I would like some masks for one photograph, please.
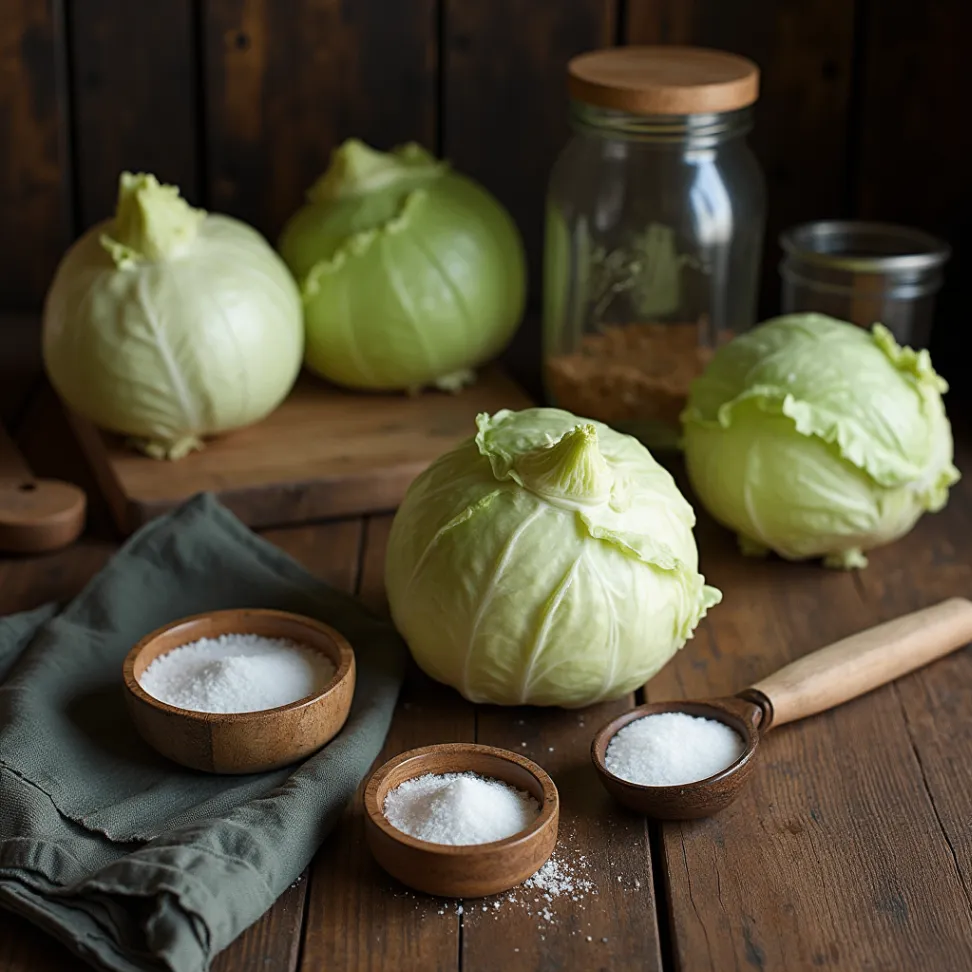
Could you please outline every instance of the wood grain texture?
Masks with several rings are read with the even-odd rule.
[[[523,234],[530,271],[531,303],[539,306],[544,204],[550,168],[568,138],[566,82],[566,62],[577,53],[614,43],[615,7],[613,0],[492,0],[488,3],[470,3],[463,0],[444,0],[443,80],[443,152],[460,172],[477,179],[507,207]],[[540,347],[539,319],[528,316],[505,357],[515,376],[532,388],[532,380],[539,375]]]
[[[959,934],[972,939],[972,787],[972,722],[967,715],[972,709],[972,647],[926,668],[894,684],[893,691],[902,712],[913,754],[912,772],[917,772],[951,860],[944,859],[945,872],[957,874],[966,895],[968,911],[957,921]],[[972,590],[972,483],[967,477],[956,486],[946,512],[926,519],[919,529],[895,545],[871,556],[871,568],[857,578],[858,587],[867,603],[883,618],[892,618],[897,611],[917,609],[938,598]],[[956,461],[963,470],[972,469],[972,443],[967,422],[959,430],[961,446]]]
[[[210,972],[269,972],[292,972],[297,966],[307,887],[307,872],[289,887],[266,913],[237,939],[215,957]]]
[[[127,0],[87,0],[71,9],[70,29],[75,160],[81,230],[111,216],[116,202],[118,177],[122,170],[152,172],[160,181],[177,185],[188,200],[200,206],[197,147],[198,99],[191,0],[157,0],[150,4],[131,3]]]
[[[292,972],[297,968],[308,885],[308,871],[293,884],[262,917],[227,948],[213,961],[212,972],[266,972],[271,966],[274,972]],[[315,525],[297,529],[267,531],[263,536],[283,549],[313,573],[336,588],[350,592],[354,591],[359,572],[363,526],[360,520]]]
[[[325,967],[329,972],[412,969],[452,970],[458,967],[460,922],[455,903],[411,893],[378,867],[365,846],[362,787],[344,820],[321,849],[312,866],[311,894],[306,915],[301,964],[302,972],[314,972]],[[376,765],[405,750],[445,741],[474,742],[474,708],[452,691],[434,683],[412,668],[408,673],[388,737]],[[368,519],[359,596],[375,610],[382,608],[384,559],[391,517]]]
[[[208,196],[212,208],[246,219],[274,241],[284,222],[303,202],[306,189],[325,170],[331,150],[347,137],[356,136],[382,149],[412,139],[434,147],[436,119],[435,76],[436,52],[434,0],[356,0],[352,4],[328,0],[295,0],[284,4],[263,0],[204,0],[204,41],[206,70],[208,161]]]
[[[972,35],[972,5],[962,0],[939,0],[935,3],[914,5],[904,0],[886,0],[867,4],[867,14],[861,24],[858,123],[855,130],[855,202],[857,216],[917,226],[942,236],[953,248],[952,258],[945,268],[945,284],[937,302],[931,349],[936,365],[953,385],[951,401],[960,396],[966,415],[972,415],[972,384],[967,379],[967,281],[972,271],[972,186],[968,177],[968,161],[972,156],[972,128],[955,120],[967,116],[970,90],[965,39]]]
[[[474,433],[476,414],[529,405],[524,393],[502,373],[488,368],[474,385],[455,395],[431,392],[415,396],[347,393],[305,375],[283,405],[262,422],[209,442],[205,449],[175,462],[160,462],[129,449],[120,438],[103,434],[82,420],[74,421],[75,430],[120,529],[126,533],[200,491],[211,491],[250,526],[285,525],[320,518],[395,509],[414,477],[440,455]]]
[[[967,968],[972,960],[972,925],[968,916],[968,840],[959,833],[972,808],[967,779],[949,780],[946,767],[968,764],[969,730],[957,728],[956,746],[934,709],[921,709],[923,687],[929,678],[957,704],[969,662],[968,649],[829,712],[770,733],[760,745],[759,761],[747,790],[721,815],[703,822],[663,825],[661,865],[665,870],[675,966],[695,970],[750,967],[785,972],[825,969]],[[703,517],[700,523],[701,569],[725,597],[674,661],[646,687],[648,700],[725,695],[739,690],[808,651],[901,613],[969,590],[970,489],[964,482],[943,513],[924,519],[907,539],[876,554],[861,577],[775,560],[741,563],[730,536]],[[923,742],[926,764],[941,769],[933,791],[924,780],[916,755],[916,738]],[[878,602],[868,592],[868,583],[888,584],[897,584]],[[911,727],[902,710],[902,697],[911,700]],[[899,596],[907,586],[910,604]]]
[[[761,68],[761,96],[757,103],[755,127],[749,138],[767,176],[769,200],[760,304],[763,317],[778,313],[780,288],[777,267],[780,255],[777,237],[782,229],[802,221],[843,215],[849,198],[848,139],[854,33],[854,4],[838,0],[744,0],[730,5],[717,0],[627,0],[626,43],[693,44],[725,50],[752,58]]]
[[[536,891],[515,888],[516,903],[502,897],[471,903],[463,917],[462,969],[466,972],[517,972],[538,969],[635,969],[651,972],[661,969],[647,830],[644,819],[619,808],[599,785],[590,758],[591,737],[602,724],[634,705],[631,697],[577,711],[533,708],[477,707],[477,742],[510,749],[532,758],[551,774],[561,794],[560,833],[555,857],[564,862],[579,880],[589,881],[592,887],[573,896],[565,893],[548,902]],[[550,920],[542,912],[548,906]]]
[[[0,17],[0,219],[0,309],[30,310],[38,307],[69,237],[71,228],[65,85],[65,50],[62,0],[4,0]]]

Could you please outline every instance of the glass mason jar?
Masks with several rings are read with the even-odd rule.
[[[691,381],[700,374],[716,347],[755,323],[757,286],[765,216],[765,186],[761,170],[746,141],[758,88],[758,69],[749,60],[720,52],[678,47],[628,47],[592,52],[573,59],[568,67],[572,137],[554,165],[548,192],[544,276],[544,372],[547,395],[555,405],[636,435],[652,449],[675,448],[679,437],[679,419]]]

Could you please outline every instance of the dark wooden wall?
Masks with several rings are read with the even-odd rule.
[[[972,128],[968,121],[972,73],[963,61],[972,26],[971,0],[536,0],[13,0],[0,0],[0,309],[29,310],[38,307],[62,250],[79,232],[109,214],[120,169],[144,169],[178,185],[195,204],[242,217],[273,239],[339,141],[353,134],[382,147],[417,138],[484,183],[511,209],[528,243],[536,307],[544,191],[550,164],[567,136],[563,65],[577,51],[618,43],[696,43],[749,54],[764,70],[754,143],[769,178],[770,202],[762,310],[773,314],[778,299],[776,235],[784,226],[810,218],[855,215],[904,221],[944,235],[955,248],[934,340],[945,345],[967,324],[961,282],[972,273]],[[536,364],[538,332],[532,324],[520,336],[512,354],[518,371],[529,374]]]

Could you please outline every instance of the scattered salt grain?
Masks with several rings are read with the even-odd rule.
[[[260,711],[288,704],[321,691],[335,675],[335,665],[320,653],[287,639],[269,638],[254,634],[226,634],[215,638],[206,638],[181,646],[158,657],[140,675],[139,684],[151,696],[170,705],[199,712],[230,713]]]
[[[577,891],[587,891],[592,889],[591,881],[577,877],[563,860],[555,856],[549,859],[538,871],[524,882],[525,887],[540,891],[547,900],[562,894],[570,895]]]
[[[726,724],[717,720],[691,716],[680,712],[666,712],[640,718],[621,729],[611,740],[607,749],[605,763],[609,772],[623,780],[642,785],[659,786],[684,784],[704,779],[725,769],[743,754],[745,747],[742,737]]]
[[[502,781],[483,777],[471,772],[440,774],[427,774],[405,781],[386,795],[383,810],[388,821],[399,830],[419,839],[439,844],[458,845],[481,844],[509,837],[527,827],[539,813],[539,803],[527,792],[518,790]]]

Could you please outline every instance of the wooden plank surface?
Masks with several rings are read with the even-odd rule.
[[[553,774],[560,790],[562,806],[557,858],[579,883],[576,893],[544,898],[544,891],[522,889],[476,901],[441,900],[411,893],[379,870],[370,858],[364,842],[361,793],[342,826],[332,837],[314,863],[301,969],[446,969],[619,968],[634,958],[645,971],[660,969],[646,829],[643,820],[617,811],[596,782],[588,753],[593,730],[632,703],[631,698],[577,712],[522,708],[474,707],[412,669],[379,763],[404,750],[443,741],[475,741],[516,750],[538,761]],[[390,517],[369,520],[361,586],[362,597],[383,605],[382,571]]]
[[[553,162],[569,138],[565,65],[573,54],[614,43],[616,12],[615,0],[492,0],[488,3],[444,0],[443,67],[443,152],[459,171],[478,180],[507,207],[521,230],[529,259],[531,300],[539,306],[545,190]],[[531,381],[539,375],[540,347],[539,317],[528,317],[504,358],[516,377],[532,390]]]
[[[960,969],[972,967],[972,914],[969,907],[970,844],[967,834],[972,802],[967,773],[956,768],[972,764],[972,734],[959,718],[969,712],[968,675],[972,654],[967,650],[838,709],[771,733],[765,740],[755,777],[736,804],[712,820],[662,826],[660,867],[665,871],[674,967],[696,970],[754,967],[769,972],[833,969]],[[717,696],[735,692],[804,653],[878,622],[972,588],[972,483],[965,479],[944,512],[924,519],[907,539],[872,555],[872,565],[859,576],[773,560],[740,563],[732,537],[703,517],[698,530],[704,573],[726,595],[691,643],[646,687],[647,700]],[[958,461],[968,469],[967,450]]]
[[[586,755],[591,735],[604,718],[628,701],[580,712],[474,707],[412,672],[381,758],[426,742],[473,738],[523,751],[552,770],[565,805],[559,856],[587,856],[592,887],[575,901],[498,897],[482,902],[447,902],[409,893],[375,867],[363,843],[359,802],[325,845],[306,876],[215,963],[219,970],[293,969],[577,969],[785,970],[957,970],[972,967],[972,839],[969,832],[972,792],[967,768],[972,762],[972,651],[966,650],[862,699],[768,735],[751,786],[736,805],[714,820],[661,827],[652,862],[644,822],[611,805],[594,780]],[[739,560],[731,537],[703,517],[699,532],[704,571],[727,595],[695,639],[648,687],[648,698],[718,695],[741,689],[800,653],[897,614],[972,588],[972,480],[959,484],[946,511],[924,519],[907,539],[873,555],[871,567],[859,576],[830,572],[815,566]],[[358,592],[375,609],[382,608],[382,567],[390,517],[269,532],[268,536],[329,582]],[[72,549],[34,560],[0,559],[0,614],[71,596],[116,548],[113,542],[89,537]],[[84,967],[51,940],[0,911],[0,972],[66,972]],[[34,434],[50,438],[51,423],[38,411]],[[972,453],[966,436],[957,465],[972,467]],[[657,931],[652,885],[661,889]]]
[[[70,175],[67,140],[63,6],[61,0],[4,0],[0,14],[0,310],[30,310],[38,307],[71,232]]]
[[[766,174],[769,200],[761,289],[762,317],[779,312],[778,232],[801,221],[847,215],[850,197],[848,160],[856,4],[838,0],[744,0],[727,5],[723,0],[627,0],[624,34],[627,44],[691,44],[727,50],[752,58],[761,68],[761,95],[757,104],[755,126],[749,138]]]
[[[218,956],[212,966],[213,972],[266,972],[269,957],[273,964],[273,972],[292,972],[297,966],[308,883],[306,871],[275,903],[261,918]],[[359,519],[311,526],[298,530],[279,530],[266,532],[265,537],[282,548],[322,580],[338,589],[354,592],[358,581],[363,525]]]
[[[497,369],[486,369],[472,386],[455,395],[431,391],[414,396],[350,394],[305,374],[284,404],[261,423],[207,443],[206,449],[174,462],[160,462],[129,449],[121,438],[102,434],[84,421],[74,420],[74,428],[121,530],[127,532],[202,490],[214,493],[241,519],[252,526],[285,525],[320,518],[394,509],[414,477],[445,451],[476,432],[476,414],[529,405],[524,393]]]
[[[112,215],[116,201],[118,177],[122,170],[152,172],[162,181],[180,186],[183,195],[196,205],[200,204],[197,161],[198,105],[192,0],[155,0],[150,4],[132,3],[128,0],[87,0],[75,6],[70,22],[76,170],[80,231]]]
[[[477,742],[518,751],[539,763],[552,775],[560,793],[561,811],[556,857],[582,885],[575,894],[560,894],[548,902],[541,892],[523,888],[484,900],[485,910],[473,901],[464,914],[462,968],[465,972],[492,972],[540,969],[638,969],[642,972],[658,972],[662,970],[647,829],[644,819],[619,809],[598,783],[589,755],[592,736],[603,724],[635,704],[632,696],[580,710],[477,707]]]
[[[269,0],[204,0],[203,38],[206,79],[206,127],[208,143],[208,195],[213,211],[227,212],[248,221],[275,241],[284,221],[303,203],[305,191],[326,167],[332,147],[354,135],[384,149],[410,139],[434,146],[436,117],[435,78],[436,53],[434,0],[357,0],[353,3],[295,0],[283,4]]]
[[[310,899],[306,914],[301,971],[310,972],[326,968],[329,972],[404,969],[452,970],[457,967],[461,920],[454,907],[426,896],[412,894],[378,868],[367,849],[364,836],[362,786],[342,823],[324,846],[312,865]],[[390,731],[376,765],[407,749],[444,741],[473,741],[475,737],[475,709],[453,692],[431,682],[413,667],[408,673]],[[359,596],[375,611],[385,611],[383,576],[384,556],[392,517],[380,517],[367,520]]]

